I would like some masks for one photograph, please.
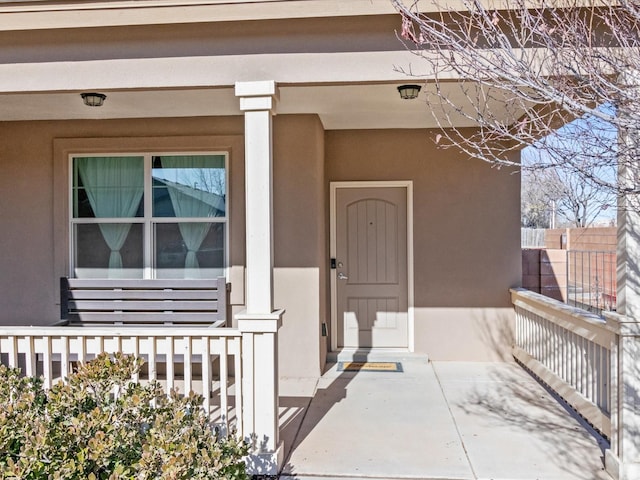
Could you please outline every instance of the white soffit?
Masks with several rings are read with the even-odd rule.
[[[235,55],[155,58],[137,58],[79,61],[15,63],[0,64],[0,92],[31,92],[68,91],[91,89],[123,90],[132,89],[149,90],[161,88],[196,88],[223,87],[246,81],[273,80],[280,84],[333,84],[403,82],[408,76],[399,69],[409,70],[421,78],[428,78],[434,74],[430,63],[407,50],[374,52],[347,52]]]
[[[100,90],[108,96],[102,107],[88,107],[83,104],[79,93],[0,94],[0,120],[7,121],[83,119],[154,118],[240,115],[239,102],[232,87],[211,89],[185,89],[110,91]],[[418,100],[402,100],[397,91],[397,83],[388,84],[279,86],[280,99],[276,107],[277,114],[318,114],[326,130],[353,129],[427,128],[438,127],[436,122],[426,103],[428,87],[424,87]],[[452,81],[448,86],[447,93],[454,102],[472,111],[458,84]],[[452,120],[456,127],[474,126],[474,122],[453,113]],[[511,116],[498,101],[490,107],[508,122]],[[425,83],[410,80],[405,83]]]

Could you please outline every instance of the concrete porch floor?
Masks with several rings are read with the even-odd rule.
[[[402,362],[404,373],[356,372],[338,372],[334,363],[319,380],[301,379],[285,379],[281,381],[281,436],[285,446],[285,464],[280,478],[287,480],[331,479],[348,477],[386,479],[404,478],[453,480],[472,479],[517,480],[610,480],[603,468],[603,450],[608,444],[560,403],[532,377],[515,363],[427,362],[425,357],[407,355],[393,359]]]

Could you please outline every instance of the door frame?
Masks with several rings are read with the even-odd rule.
[[[407,208],[407,291],[408,298],[407,334],[407,351],[413,352],[415,347],[414,312],[414,277],[413,222],[413,181],[407,180],[397,180],[395,181],[352,181],[330,182],[330,258],[336,258],[337,229],[336,220],[336,197],[338,189],[355,188],[369,188],[373,187],[382,188],[405,188],[406,192]],[[331,351],[337,351],[337,330],[338,326],[337,309],[337,269],[330,269],[330,291],[331,333],[330,343]]]

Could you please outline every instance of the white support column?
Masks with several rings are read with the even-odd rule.
[[[638,263],[640,256],[640,194],[636,193],[640,190],[640,136],[637,126],[640,121],[640,112],[637,112],[635,99],[640,95],[640,70],[630,70],[620,73],[619,79],[622,86],[626,87],[627,97],[635,100],[623,102],[619,105],[617,115],[620,121],[620,125],[618,133],[618,185],[622,192],[618,196],[617,237],[617,313],[625,316],[631,321],[640,321],[640,271]]]
[[[617,311],[605,314],[608,322],[617,332],[615,345],[611,347],[611,449],[605,452],[605,466],[610,475],[617,480],[633,480],[640,479],[640,287],[640,272],[638,268],[638,260],[640,256],[640,220],[639,199],[637,195],[628,195],[628,198],[619,198],[617,256]],[[640,174],[639,167],[633,174],[628,163],[618,169],[621,182]]]
[[[619,130],[619,146],[618,179],[620,187],[627,189],[627,193],[618,195],[617,238],[617,301],[616,312],[605,314],[608,323],[617,333],[615,342],[611,349],[611,449],[605,452],[605,468],[616,480],[640,480],[640,272],[638,260],[640,256],[640,195],[635,193],[640,185],[640,136],[637,132],[638,112],[630,105],[623,104],[619,107],[618,117],[633,127]],[[640,71],[629,71],[620,75],[621,82],[631,88],[631,95],[640,95]]]
[[[251,443],[252,449],[246,461],[249,473],[255,475],[276,475],[282,464],[283,449],[279,440],[278,345],[277,334],[284,310],[273,311],[273,282],[272,123],[272,117],[277,97],[277,89],[274,81],[236,83],[235,92],[240,99],[240,107],[245,117],[246,223],[246,310],[235,316],[242,335],[242,413],[245,438]]]
[[[640,272],[638,260],[640,256],[640,195],[634,194],[628,194],[618,199],[617,230],[617,302],[616,311],[620,314],[632,319],[640,321]],[[627,163],[619,165],[619,171],[618,175],[620,182],[631,183],[633,178],[640,179],[640,165],[632,166]]]
[[[273,312],[273,243],[272,220],[272,118],[277,92],[275,82],[271,81],[236,83],[235,90],[236,96],[240,97],[240,108],[245,114],[245,172],[246,204],[246,299],[247,313],[265,314]]]

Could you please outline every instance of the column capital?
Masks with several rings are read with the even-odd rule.
[[[275,96],[277,92],[277,87],[275,81],[271,80],[267,81],[235,82],[235,95],[238,97]]]
[[[240,111],[273,111],[279,96],[279,92],[275,81],[269,81],[241,82],[236,82],[235,87],[235,95],[240,98]]]

